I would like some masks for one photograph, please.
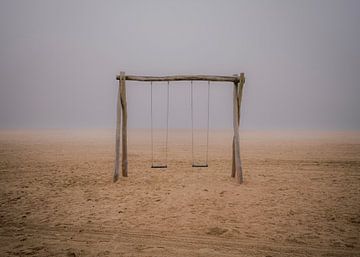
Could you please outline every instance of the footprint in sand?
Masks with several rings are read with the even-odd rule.
[[[209,228],[207,232],[206,233],[206,234],[211,235],[219,236],[227,232],[229,230],[227,229],[216,227],[211,227],[213,228]]]

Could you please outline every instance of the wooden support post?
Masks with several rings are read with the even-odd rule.
[[[119,176],[120,158],[120,143],[121,117],[122,108],[121,107],[121,80],[119,80],[118,94],[117,101],[116,121],[116,132],[115,151],[115,169],[113,179],[114,183],[115,182],[117,181]]]
[[[236,169],[235,156],[235,133],[233,137],[232,148],[232,168],[231,177],[235,177],[236,173]],[[238,74],[234,74],[233,76],[237,78],[234,82],[234,86],[236,86],[237,82],[238,82],[239,78]],[[234,93],[235,95],[235,90]],[[235,111],[234,109],[233,111]]]
[[[245,80],[244,73],[240,73],[240,77],[238,82],[234,82],[233,107],[233,125],[234,129],[233,146],[233,163],[231,176],[233,177],[235,176],[240,185],[243,181],[242,167],[240,155],[240,140],[239,136],[240,116],[240,110],[242,94],[243,84],[244,86]]]
[[[240,183],[242,182],[242,176],[238,175],[242,175],[241,168],[240,152],[239,139],[239,133],[238,112],[238,83],[234,83],[233,98],[233,127],[234,131],[233,142],[234,146],[233,151],[233,160],[235,171],[236,172],[232,171],[232,175],[234,172],[237,179],[241,179],[239,182]]]
[[[122,173],[123,177],[127,177],[128,175],[128,163],[127,142],[127,109],[126,94],[125,73],[126,72],[121,72],[120,75],[120,93],[122,112],[122,162]]]
[[[235,159],[235,136],[233,136],[232,151],[232,168],[231,177],[235,177],[236,172]]]

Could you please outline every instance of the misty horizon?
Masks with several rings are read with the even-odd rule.
[[[48,1],[37,0],[33,1],[0,1],[0,129],[55,128],[114,128],[116,120],[116,103],[118,82],[115,78],[121,70],[132,75],[232,75],[244,72],[246,77],[241,108],[241,130],[360,130],[360,86],[357,78],[360,68],[360,1],[354,1],[196,1]],[[128,121],[129,128],[150,128],[150,83],[127,81]],[[211,83],[210,100],[210,129],[232,128],[232,83]],[[191,128],[189,82],[170,82],[169,128]],[[207,83],[193,82],[199,92],[194,100],[197,109],[195,115],[200,127],[205,127],[207,116]],[[166,97],[165,85],[154,94],[155,126],[164,126]]]

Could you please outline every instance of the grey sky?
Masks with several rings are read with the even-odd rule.
[[[242,107],[242,127],[246,129],[360,129],[360,87],[359,83],[360,65],[360,1],[210,1],[63,1],[28,1],[0,0],[0,128],[95,127],[113,127],[115,123],[116,82],[114,77],[121,69],[127,73],[140,75],[207,74],[230,75],[244,71],[247,78]],[[211,127],[231,127],[232,107],[232,86],[213,85],[211,93]],[[130,127],[143,127],[149,125],[149,86],[133,87],[129,85],[128,90]],[[171,87],[171,127],[190,126],[189,105],[190,98],[188,86],[179,85]],[[205,104],[206,98],[198,99],[199,104]],[[160,103],[158,96],[155,102]]]

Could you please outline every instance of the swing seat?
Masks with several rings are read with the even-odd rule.
[[[192,167],[196,167],[194,168],[201,167],[206,167],[207,169],[208,165],[209,164],[192,164]]]
[[[152,165],[151,168],[167,168],[167,165]]]

